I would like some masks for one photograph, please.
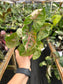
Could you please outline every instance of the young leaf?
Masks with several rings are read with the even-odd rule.
[[[41,67],[42,67],[47,65],[48,64],[44,61],[39,64]]]
[[[19,37],[22,37],[22,28],[19,28],[19,30],[18,28],[16,32]]]
[[[6,41],[6,45],[8,48],[12,48],[18,46],[19,42],[19,36],[18,38],[17,33],[14,33],[8,36],[6,36],[5,41]]]
[[[53,24],[54,26],[60,21],[62,16],[60,15],[54,15],[52,18]]]
[[[41,54],[41,52],[37,50],[36,50],[33,55],[33,60],[35,60],[39,58]]]

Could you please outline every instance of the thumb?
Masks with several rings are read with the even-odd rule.
[[[19,55],[19,51],[17,50],[15,50],[16,57],[17,56]]]
[[[29,59],[31,59],[33,55],[33,54],[29,56]]]

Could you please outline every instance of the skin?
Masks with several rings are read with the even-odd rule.
[[[16,55],[16,60],[18,64],[19,68],[25,68],[31,70],[30,67],[31,62],[30,64],[30,59],[31,59],[33,55],[25,57],[20,56],[18,50],[15,51]],[[16,73],[13,77],[7,84],[26,84],[28,80],[28,76],[24,75],[26,74]]]

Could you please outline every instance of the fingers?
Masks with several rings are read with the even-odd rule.
[[[15,50],[16,58],[19,56],[19,51],[17,50]]]
[[[33,53],[30,57],[29,55],[29,59],[31,59],[33,55]]]
[[[15,51],[16,55],[18,52],[17,48]]]
[[[15,50],[16,55],[16,59],[19,55],[19,51],[17,50]],[[32,58],[33,54],[27,57],[29,57],[30,60]],[[27,58],[26,55],[25,58]],[[20,57],[21,57],[21,56],[20,55]]]

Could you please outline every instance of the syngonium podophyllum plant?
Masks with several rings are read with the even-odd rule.
[[[17,30],[16,32],[11,34],[12,35],[7,35],[5,39],[6,40],[6,44],[8,48],[12,48],[18,46],[19,44],[18,50],[20,54],[20,56],[31,56],[29,55],[33,54],[33,59],[38,59],[36,58],[40,57],[42,48],[44,47],[43,42],[42,40],[46,38],[50,35],[53,28],[60,20],[62,16],[61,15],[57,15],[57,14],[52,16],[50,19],[51,23],[52,22],[54,23],[52,24],[46,21],[47,20],[47,16],[44,6],[42,9],[38,9],[33,12],[25,18],[25,20],[23,24],[23,27],[18,29]]]
[[[44,39],[45,39],[50,36],[51,36],[52,31],[58,30],[57,27],[57,25],[61,23],[61,20],[63,16],[58,13],[59,14],[55,13],[51,14],[50,11],[43,7],[42,9],[38,9],[36,10],[26,17],[25,18],[24,23],[23,21],[23,26],[22,28],[18,28],[16,32],[6,36],[5,41],[6,39],[6,44],[8,48],[12,48],[18,46],[18,50],[20,54],[20,56],[31,56],[29,55],[33,54],[33,58],[34,60],[39,58],[41,54],[41,51],[44,47]],[[45,61],[40,63],[40,66],[44,66],[43,65],[47,66],[47,71],[46,75],[48,79],[49,83],[50,81],[50,77],[52,77],[52,73],[51,75],[52,70],[54,70],[54,73],[57,78],[60,79],[59,75],[57,71],[57,69],[55,65],[53,65],[54,61],[50,58],[52,57],[47,56],[45,59],[47,60]],[[52,36],[54,36],[53,34]]]

